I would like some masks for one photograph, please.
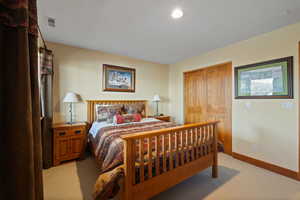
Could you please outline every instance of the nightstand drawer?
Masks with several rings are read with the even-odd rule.
[[[70,130],[70,134],[73,135],[83,135],[85,132],[85,130],[81,128],[77,128],[79,129],[74,129]]]
[[[54,136],[57,137],[62,137],[70,135],[69,134],[67,129],[63,129],[61,130],[55,130],[54,132]]]
[[[55,138],[56,137],[65,137],[70,136],[83,135],[85,133],[85,129],[83,128],[78,127],[80,128],[64,129],[59,129],[54,131]]]

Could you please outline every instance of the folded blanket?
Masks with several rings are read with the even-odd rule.
[[[93,198],[96,200],[107,200],[116,196],[119,192],[123,184],[122,185],[124,174],[124,165],[122,165],[120,166],[115,168],[115,169],[105,173],[101,174],[98,178],[94,187]]]

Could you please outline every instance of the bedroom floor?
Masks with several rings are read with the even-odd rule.
[[[288,178],[248,164],[235,159],[225,154],[219,154],[220,173],[218,179],[212,179],[210,169],[204,171],[153,198],[153,200],[197,200],[201,199],[210,200],[237,200],[276,199],[284,200],[291,199],[293,200],[300,199],[300,182]],[[44,188],[45,200],[92,200],[91,193],[95,182],[97,178],[97,170],[94,159],[91,156],[82,161],[71,162],[45,170],[43,174],[44,180]]]

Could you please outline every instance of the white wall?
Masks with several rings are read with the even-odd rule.
[[[168,100],[168,65],[158,64],[106,53],[98,51],[90,50],[54,43],[47,42],[47,46],[53,51],[54,55],[54,100],[53,104],[54,108],[54,122],[62,122],[68,120],[68,107],[62,101],[67,92],[72,91],[80,94],[83,100],[93,100],[97,99],[102,100],[123,99],[128,100],[150,100],[148,103],[149,106],[148,111],[152,114],[154,105],[151,100],[155,94],[161,95],[160,112],[168,114]],[[109,64],[134,68],[136,69],[136,93],[105,92],[102,91],[102,64]],[[75,104],[75,113],[77,121],[86,121],[87,115],[86,102]]]
[[[232,61],[234,67],[289,56],[294,56],[294,89],[295,99],[289,100],[237,100],[233,99],[232,113],[233,117],[232,121],[233,133],[233,151],[286,168],[296,171],[298,171],[298,74],[298,43],[300,40],[300,23],[282,28],[272,32],[268,33],[215,50],[199,56],[194,57],[178,63],[170,65],[169,82],[170,114],[179,122],[183,122],[184,117],[183,106],[183,72],[225,62]],[[284,108],[283,104],[288,102],[292,104],[292,108],[288,109]],[[246,106],[248,102],[251,106],[248,110]]]

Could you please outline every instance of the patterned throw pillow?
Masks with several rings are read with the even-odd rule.
[[[117,114],[120,114],[122,110],[123,105],[108,105],[98,104],[95,106],[96,110],[96,118],[98,122],[105,121],[109,122],[107,123],[112,123],[113,121],[113,116]]]
[[[110,105],[106,105],[98,104],[95,106],[96,112],[96,119],[98,122],[105,121],[107,120],[108,116],[108,111],[107,113],[108,107]]]
[[[113,117],[117,114],[121,114],[122,112],[123,105],[113,105],[109,107],[108,110],[108,115],[107,122],[109,123],[113,123]]]
[[[135,114],[139,113],[140,114],[143,116],[145,115],[145,104],[141,103],[138,103],[134,104],[125,104],[124,106],[124,110],[126,114]]]

